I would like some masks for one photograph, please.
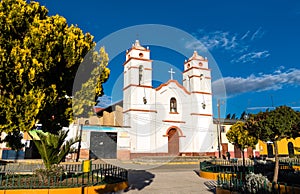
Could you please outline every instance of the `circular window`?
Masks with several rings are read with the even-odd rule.
[[[204,65],[200,62],[199,61],[199,66],[203,66]]]
[[[187,68],[190,68],[190,64],[187,64]]]
[[[139,53],[139,57],[143,57],[143,53]]]

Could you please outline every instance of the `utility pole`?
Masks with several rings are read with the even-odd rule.
[[[219,98],[217,102],[218,114],[217,131],[218,145],[218,150],[219,158],[221,158],[220,141],[221,137],[220,139],[221,134],[220,131],[221,131],[220,120],[220,102]]]
[[[78,125],[80,126],[79,137],[78,147],[77,150],[78,150],[77,153],[76,162],[78,162],[80,158],[80,151],[81,147],[82,135],[82,131],[83,125],[82,124]]]

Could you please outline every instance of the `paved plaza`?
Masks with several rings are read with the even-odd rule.
[[[179,164],[175,165],[165,164],[167,165],[157,166],[151,169],[149,165],[148,167],[150,169],[144,170],[129,170],[129,188],[121,193],[132,194],[136,193],[155,194],[183,194],[181,193],[188,194],[196,193],[201,194],[213,194],[215,190],[216,181],[201,178],[198,176],[199,168],[199,164]]]

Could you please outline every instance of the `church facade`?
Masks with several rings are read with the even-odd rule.
[[[195,51],[190,58],[183,63],[182,84],[172,78],[173,73],[172,69],[168,72],[171,74],[170,80],[156,88],[152,87],[152,61],[150,55],[150,50],[140,45],[139,41],[136,41],[126,53],[126,59],[123,65],[124,83],[123,92],[122,119],[122,127],[118,129],[117,148],[117,157],[120,159],[129,159],[144,156],[151,156],[180,155],[184,156],[205,155],[214,155],[216,148],[216,134],[213,127],[212,99],[211,78],[211,71],[209,68],[207,59],[201,56]]]

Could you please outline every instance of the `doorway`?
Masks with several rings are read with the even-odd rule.
[[[171,155],[179,155],[179,135],[177,129],[173,128],[168,131],[168,154]]]

